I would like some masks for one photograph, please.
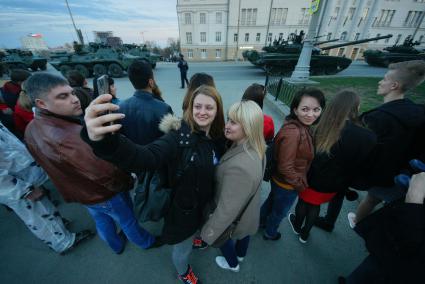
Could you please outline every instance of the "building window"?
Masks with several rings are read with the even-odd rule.
[[[288,10],[288,8],[272,8],[271,15],[271,25],[283,25],[287,22],[286,21]]]
[[[189,13],[185,13],[184,16],[185,20],[185,24],[187,25],[191,24],[191,14]]]
[[[252,26],[256,25],[257,11],[257,9],[255,8],[253,9],[249,8],[247,9],[241,9],[241,22],[240,22],[242,26]]]
[[[395,13],[395,10],[381,10],[381,12],[379,16],[375,18],[374,23],[373,21],[373,26],[376,27],[386,26],[390,26],[390,25]]]
[[[201,49],[201,57],[202,59],[206,59],[207,57],[207,50],[205,49]]]
[[[362,15],[357,26],[359,27],[361,24],[366,18],[368,14],[369,10],[369,8],[364,8],[363,11]]]
[[[422,17],[423,12],[421,11],[409,11],[407,16],[405,20],[403,25],[406,27],[415,27],[419,24]]]
[[[261,35],[262,34],[258,33],[256,35],[256,42],[260,42]]]
[[[216,24],[222,24],[222,13],[220,12],[216,12]]]
[[[272,41],[272,33],[269,33],[267,39],[267,41],[271,43]]]
[[[335,7],[333,14],[330,18],[328,23],[328,27],[330,25],[332,21],[334,21],[338,18],[339,10],[340,12],[340,7],[336,6],[338,7]]]
[[[419,38],[418,42],[421,43],[422,43],[422,41],[424,37],[424,35],[421,35]]]
[[[385,41],[385,43],[389,43],[390,38],[386,38]]]
[[[206,42],[206,32],[201,32],[200,35],[200,42]]]
[[[283,33],[279,33],[279,39],[283,39]]]
[[[187,57],[189,58],[193,58],[193,49],[188,49],[187,52]]]
[[[221,32],[216,32],[216,42],[221,42]]]
[[[375,37],[380,37],[382,35],[379,33],[375,35],[377,36]],[[380,40],[376,40],[374,42],[376,43]]]
[[[342,34],[341,32],[340,40],[346,40],[347,36],[347,32],[345,30]]]
[[[204,13],[200,13],[200,24],[206,24],[206,14]]]
[[[186,32],[186,40],[187,44],[192,44],[192,33],[190,32]]]
[[[356,33],[354,37],[354,40],[357,41],[359,39],[360,35],[360,33]]]
[[[343,56],[344,52],[345,52],[345,48],[339,48],[337,56]]]
[[[234,35],[234,42],[238,42],[238,35],[236,32]]]
[[[221,49],[216,49],[215,52],[215,57],[217,58],[221,58]]]
[[[398,44],[400,42],[402,35],[403,34],[398,34],[396,39],[395,44]]]
[[[298,24],[303,25],[307,25],[309,22],[310,16],[309,9],[307,8],[301,8],[301,11],[299,19]]]
[[[245,33],[245,42],[248,42],[249,40],[249,33]]]
[[[332,36],[332,33],[328,33],[327,38],[327,40],[331,40]]]

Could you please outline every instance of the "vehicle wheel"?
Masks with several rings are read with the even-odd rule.
[[[118,64],[117,63],[113,63],[109,65],[108,70],[109,73],[112,77],[117,78],[122,77],[123,75],[123,71],[122,67]]]
[[[72,70],[72,68],[68,65],[61,65],[59,68],[59,70],[64,77],[66,77],[68,72]]]
[[[78,64],[76,65],[75,65],[74,69],[76,70],[82,75],[86,78],[88,78],[90,74],[89,70],[84,65]]]
[[[29,68],[33,71],[37,71],[38,69],[38,67],[36,66],[32,66]]]
[[[152,63],[154,64],[151,64],[153,70],[154,69],[156,68],[156,63]]]
[[[107,74],[107,70],[106,66],[105,66],[102,64],[95,64],[93,67],[93,74],[97,76],[101,76],[102,75]]]

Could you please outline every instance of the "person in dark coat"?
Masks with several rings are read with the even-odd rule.
[[[405,93],[420,84],[425,78],[425,62],[421,60],[417,60],[391,64],[383,80],[379,82],[377,94],[383,96],[384,100],[384,104],[372,110],[362,114],[361,119],[364,125],[372,130],[378,136],[378,144],[376,149],[372,167],[361,183],[360,187],[366,188],[368,191],[366,198],[362,200],[355,214],[350,211],[349,216],[350,226],[354,227],[356,223],[372,212],[376,205],[383,201],[390,202],[400,198],[404,195],[404,190],[395,185],[393,179],[395,175],[399,174],[402,169],[407,167],[409,158],[409,150],[413,146],[416,133],[425,120],[423,107],[414,103],[405,97]]]
[[[425,191],[425,173],[421,173],[412,177],[409,188],[405,197],[384,207],[360,221],[356,224],[355,231],[365,240],[365,244],[369,254],[362,262],[346,279],[340,278],[340,283],[356,284],[365,283],[374,283],[378,284],[391,283],[425,283],[425,277],[422,269],[425,267],[425,209],[424,205]]]
[[[192,249],[192,237],[203,225],[203,210],[214,197],[214,169],[217,162],[214,140],[223,136],[224,118],[221,98],[215,88],[207,86],[201,86],[194,93],[188,109],[184,114],[183,121],[170,115],[164,118],[160,127],[166,134],[148,145],[142,146],[135,144],[122,135],[104,135],[113,132],[117,132],[121,127],[120,123],[105,127],[105,123],[123,118],[123,114],[115,113],[100,115],[108,110],[113,111],[117,110],[117,106],[107,103],[111,99],[111,95],[103,95],[94,100],[87,112],[85,118],[88,132],[82,132],[83,139],[92,146],[95,154],[101,158],[111,162],[126,171],[154,170],[159,169],[164,165],[168,165],[168,186],[172,188],[172,199],[170,208],[164,219],[162,241],[173,246],[173,261],[182,283],[193,284],[200,283],[188,263],[188,258]]]
[[[184,60],[184,58],[183,54],[180,54],[180,58],[178,64],[178,68],[180,69],[181,81],[181,88],[184,89],[185,87],[185,81],[188,86],[189,86],[189,82],[187,78],[187,72],[189,68],[187,61]]]
[[[376,135],[369,130],[358,125],[358,111],[360,103],[360,99],[358,95],[351,91],[342,91],[335,96],[324,112],[313,135],[316,153],[308,174],[308,178],[309,188],[300,193],[298,201],[295,210],[295,214],[291,213],[288,219],[294,232],[298,235],[300,235],[299,240],[304,244],[307,240],[311,229],[320,211],[320,205],[331,200],[338,192],[345,192],[355,177],[361,173],[371,156],[372,151],[376,144]]]

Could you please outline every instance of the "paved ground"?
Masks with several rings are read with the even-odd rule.
[[[51,251],[41,242],[32,235],[17,217],[0,206],[0,283],[81,283],[178,283],[170,258],[171,248],[166,246],[150,251],[144,251],[129,243],[124,253],[117,256],[97,237],[80,246],[66,256],[60,256]],[[346,213],[357,206],[358,202],[346,202],[334,232],[330,234],[313,227],[308,244],[301,244],[292,232],[286,219],[282,223],[280,229],[284,237],[279,242],[263,242],[260,232],[253,237],[248,253],[239,273],[234,273],[221,270],[215,265],[214,258],[220,252],[216,249],[210,248],[205,251],[195,251],[191,257],[191,262],[196,272],[205,283],[336,283],[337,276],[349,273],[362,259],[366,254],[362,240],[347,226]],[[189,76],[196,72],[205,72],[214,76],[226,109],[234,102],[240,99],[244,89],[253,82],[264,83],[264,73],[246,63],[231,63],[220,63],[190,64]],[[173,108],[177,114],[181,114],[181,103],[185,90],[179,89],[179,74],[175,64],[160,64],[155,71],[155,77],[164,94],[164,98]],[[72,220],[71,230],[75,231],[87,228],[95,229],[94,224],[84,208],[76,204],[60,203],[59,208],[65,217]],[[132,94],[132,88],[127,78],[116,79],[119,97],[126,98]],[[354,73],[366,69],[368,73],[381,74],[386,71],[355,63],[352,67]],[[266,105],[264,111],[272,116],[279,127],[283,116]],[[161,224],[152,223],[144,225],[155,234],[160,232]],[[270,186],[264,182],[261,197],[266,198]]]

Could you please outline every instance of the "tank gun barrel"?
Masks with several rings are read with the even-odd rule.
[[[314,47],[315,46],[327,43],[339,41],[339,39],[330,39],[332,40],[321,41],[314,43]]]
[[[341,47],[357,44],[368,42],[376,40],[391,38],[393,36],[392,34],[388,34],[388,35],[376,37],[365,39],[354,41],[338,44],[325,47],[321,48],[321,50],[327,50],[336,48]]]

